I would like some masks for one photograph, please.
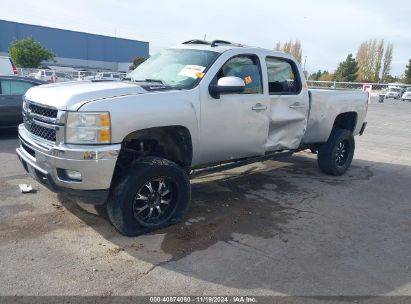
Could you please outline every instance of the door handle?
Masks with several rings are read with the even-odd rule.
[[[306,106],[303,104],[299,103],[295,103],[289,106],[289,108],[293,109],[299,108],[303,108]]]
[[[251,109],[255,111],[263,111],[267,109],[267,106],[260,104],[262,103],[257,103],[259,104],[254,105]]]

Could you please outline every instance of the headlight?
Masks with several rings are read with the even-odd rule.
[[[28,112],[26,111],[28,110],[27,103],[24,97],[23,96],[23,101],[22,108],[24,112]]]
[[[73,144],[105,144],[110,143],[111,139],[110,121],[110,117],[108,112],[68,112],[66,123],[66,135],[65,142]]]

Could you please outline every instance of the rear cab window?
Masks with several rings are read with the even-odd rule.
[[[33,83],[16,80],[1,80],[0,83],[1,88],[0,93],[0,94],[5,95],[21,95],[25,94],[26,91],[34,85]]]
[[[299,77],[298,71],[295,63],[290,60],[274,57],[266,57],[267,72],[268,86],[270,95],[286,95],[299,94],[301,90],[301,81]]]
[[[13,95],[21,95],[25,94],[27,90],[33,86],[34,86],[34,84],[29,82],[20,81],[16,81],[12,80],[14,81],[10,81],[10,94]]]

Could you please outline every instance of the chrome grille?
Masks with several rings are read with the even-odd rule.
[[[56,130],[54,129],[47,128],[36,124],[34,123],[30,123],[27,121],[25,121],[25,126],[28,131],[34,135],[49,141],[51,141],[55,142],[56,140]]]
[[[58,122],[59,118],[59,114],[58,110],[54,108],[41,105],[25,99],[25,103],[23,105],[23,119],[26,130],[31,134],[37,137],[37,138],[46,140],[46,141],[55,143],[60,137],[57,132],[62,126],[62,124]]]
[[[50,118],[57,118],[57,116],[58,110],[40,106],[35,104],[29,103],[28,105],[28,109],[33,113],[38,115]]]

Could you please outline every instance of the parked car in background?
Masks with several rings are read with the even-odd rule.
[[[403,94],[401,98],[401,100],[406,101],[411,101],[411,87],[408,87],[404,93]]]
[[[26,92],[30,88],[38,85],[45,84],[46,82],[30,78],[15,76],[0,76],[0,128],[6,128],[15,127],[22,122],[22,97]]]
[[[17,69],[12,60],[10,57],[0,56],[0,75],[17,75],[18,73]]]
[[[386,100],[387,99],[390,98],[399,99],[401,97],[402,89],[398,87],[390,87],[385,95]]]
[[[35,74],[35,78],[41,80],[51,83],[58,82],[72,81],[74,80],[72,76],[71,75],[53,70],[40,70]]]

